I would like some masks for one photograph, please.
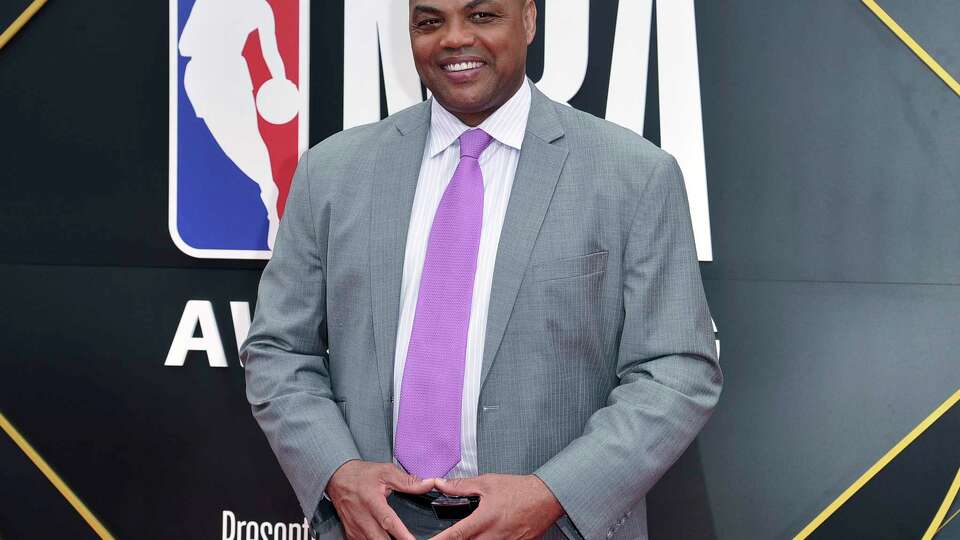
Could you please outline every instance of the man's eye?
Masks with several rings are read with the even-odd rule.
[[[470,15],[471,20],[475,22],[488,22],[496,16],[494,14],[487,12],[477,12]]]
[[[427,28],[439,25],[442,20],[435,18],[426,19],[416,22],[416,26],[420,28]]]

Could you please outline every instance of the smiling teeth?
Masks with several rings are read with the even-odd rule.
[[[460,63],[450,64],[443,67],[444,70],[454,72],[459,71],[463,71],[469,69],[478,68],[485,64],[482,62],[464,62]]]

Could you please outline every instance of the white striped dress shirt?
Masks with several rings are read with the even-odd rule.
[[[531,93],[528,78],[515,94],[477,127],[491,135],[493,140],[478,159],[484,181],[482,224],[466,346],[464,379],[461,409],[461,461],[447,476],[452,478],[478,475],[476,433],[482,359],[490,294],[498,244],[518,162],[530,107]],[[459,136],[470,128],[432,99],[430,128],[422,160],[406,241],[394,370],[393,426],[397,424],[402,377],[413,323],[429,233],[442,196],[459,162]]]

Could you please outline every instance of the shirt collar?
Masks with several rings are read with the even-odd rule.
[[[500,143],[520,151],[526,128],[531,100],[530,80],[525,77],[524,82],[511,98],[495,111],[478,126]],[[435,98],[431,97],[431,111],[430,132],[427,144],[427,155],[432,158],[449,147],[464,132],[471,128],[439,104]]]

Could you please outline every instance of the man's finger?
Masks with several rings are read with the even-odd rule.
[[[436,479],[436,488],[447,495],[465,496],[472,495],[482,495],[482,481],[477,478],[458,478],[454,479]]]
[[[458,522],[438,535],[432,538],[432,540],[465,540],[473,538],[478,535],[484,530],[483,526],[485,518],[484,514],[477,510],[474,513]]]
[[[433,479],[420,479],[401,470],[398,468],[394,467],[386,472],[382,479],[386,485],[395,491],[399,491],[407,493],[418,494],[426,493],[434,489],[435,483]]]
[[[360,518],[355,520],[355,524],[361,533],[362,537],[368,540],[389,540],[389,536],[385,530],[377,523],[377,516],[372,514],[367,514]]]
[[[384,500],[382,504],[378,503],[373,510],[375,516],[378,520],[381,529],[390,533],[392,537],[398,540],[417,540],[409,531],[392,508]]]

